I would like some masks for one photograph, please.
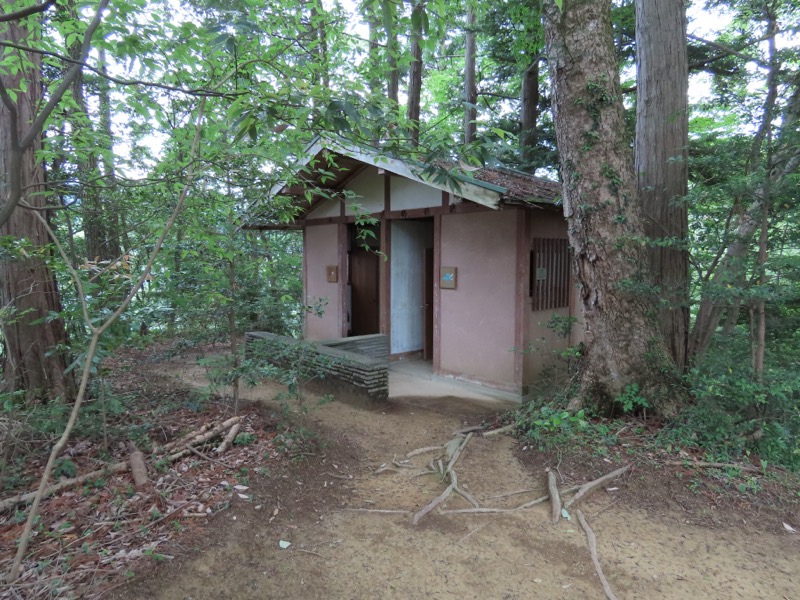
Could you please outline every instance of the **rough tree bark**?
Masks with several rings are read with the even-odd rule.
[[[520,102],[521,106],[520,113],[520,133],[519,140],[521,157],[526,164],[531,162],[537,143],[537,136],[536,129],[538,118],[538,107],[540,95],[539,86],[539,63],[540,59],[537,55],[522,75],[521,95]]]
[[[477,112],[476,106],[477,100],[476,69],[476,16],[474,6],[470,3],[467,9],[465,36],[465,65],[464,88],[465,111],[464,120],[464,143],[469,144],[475,140]]]
[[[387,97],[396,103],[399,103],[399,81],[400,77],[398,65],[399,47],[396,24],[397,18],[397,10],[395,2],[390,1],[381,3],[383,14],[383,20],[386,28],[387,48],[387,58],[386,60],[389,71],[387,85]]]
[[[65,372],[67,362],[64,350],[66,335],[63,319],[50,317],[60,312],[61,308],[54,277],[47,264],[49,239],[46,231],[33,212],[45,207],[43,166],[33,151],[41,142],[40,128],[33,137],[29,135],[41,104],[41,66],[39,56],[14,50],[3,52],[4,58],[13,58],[18,69],[13,76],[8,68],[0,74],[0,163],[3,169],[0,184],[0,212],[7,212],[7,220],[0,225],[0,236],[7,236],[13,240],[27,240],[32,246],[16,257],[0,260],[0,306],[10,312],[1,322],[6,353],[3,368],[6,391],[24,390],[28,401],[39,400],[70,399],[75,390],[71,379]],[[17,22],[0,23],[0,39],[19,45],[34,46],[36,33]],[[20,201],[31,208],[16,206]],[[9,93],[16,94],[16,102]]]
[[[611,3],[607,0],[563,1],[563,10],[552,0],[544,0],[543,16],[549,72],[553,91],[552,101],[563,184],[563,200],[570,242],[574,252],[573,263],[585,327],[580,376],[580,390],[569,406],[576,410],[586,399],[607,407],[632,384],[638,385],[640,395],[646,398],[656,411],[666,415],[676,412],[681,402],[675,368],[653,316],[655,305],[647,293],[646,250],[643,244],[644,224],[638,199],[629,141],[626,135],[611,17]]]
[[[424,9],[424,0],[417,0],[413,7],[411,20],[410,49],[411,61],[409,69],[407,113],[407,118],[409,122],[411,143],[416,147],[419,143],[420,109],[422,78],[422,50],[421,41],[423,33],[422,28]]]
[[[688,67],[684,0],[636,0],[637,95],[636,112],[635,169],[638,180],[638,194],[644,213],[645,235],[653,242],[648,251],[651,278],[660,302],[658,318],[661,332],[676,366],[682,371],[686,367],[689,324],[689,274],[688,251],[685,244],[688,232],[688,210],[683,198],[688,193]]]

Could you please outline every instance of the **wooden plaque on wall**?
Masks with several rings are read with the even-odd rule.
[[[326,267],[326,273],[327,281],[331,283],[338,283],[338,266],[334,265],[330,265]]]
[[[457,285],[457,267],[440,267],[440,289],[456,289]]]

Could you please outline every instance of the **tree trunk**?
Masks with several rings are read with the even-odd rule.
[[[753,359],[752,364],[753,374],[755,381],[761,381],[764,369],[766,348],[766,317],[765,302],[763,295],[756,301],[755,312],[755,327],[753,333]],[[769,228],[769,218],[771,202],[770,194],[768,192],[762,207],[762,215],[759,239],[758,266],[759,275],[758,282],[762,295],[767,284],[767,272],[766,265],[768,258]]]
[[[537,137],[536,130],[538,118],[538,107],[540,95],[539,90],[539,58],[537,55],[523,74],[521,89],[520,132],[519,141],[521,158],[527,166],[533,159],[533,152],[537,144]]]
[[[476,106],[477,100],[476,71],[476,18],[474,5],[470,4],[467,11],[465,38],[465,65],[464,88],[465,111],[464,122],[464,144],[469,144],[475,141],[477,112]]]
[[[32,208],[15,207],[8,219],[0,228],[0,236],[8,236],[14,240],[26,240],[31,244],[17,255],[0,261],[0,306],[4,311],[2,329],[5,346],[4,377],[6,390],[24,390],[29,401],[38,400],[71,399],[74,389],[71,378],[64,373],[67,365],[64,348],[67,339],[62,318],[53,318],[61,309],[54,278],[47,264],[48,233],[32,212],[45,206],[43,165],[36,160],[34,149],[40,147],[41,135],[24,149],[20,144],[36,114],[41,98],[41,82],[40,57],[35,54],[21,54],[15,67],[19,67],[15,75],[6,67],[0,76],[2,99],[0,110],[0,162],[3,168],[5,184],[0,189],[3,208],[16,201],[16,197]],[[33,34],[18,23],[0,23],[0,39],[24,46],[34,46]],[[16,102],[7,94],[10,89],[16,92]],[[19,88],[23,79],[27,87],[24,92]]]
[[[769,202],[770,189],[779,186],[800,167],[800,155],[793,135],[800,121],[800,73],[796,73],[784,84],[789,96],[780,117],[780,129],[775,136],[775,148],[771,155],[771,160],[764,170],[764,181],[755,187],[750,205],[738,214],[729,237],[730,241],[712,276],[704,286],[697,315],[689,340],[689,359],[696,363],[701,361],[709,347],[728,303],[720,300],[728,286],[733,286],[744,279],[745,269],[744,261],[755,233],[761,224],[764,204]],[[767,89],[761,125],[753,140],[748,172],[752,172],[761,160],[764,141],[773,125],[779,88],[782,84],[779,77],[782,67],[776,50],[774,37],[778,26],[774,20],[769,23],[770,65],[767,77]]]
[[[114,137],[112,125],[110,89],[109,81],[106,79],[107,73],[105,49],[98,49],[100,75],[98,82],[98,100],[100,112],[100,126],[102,143],[107,152],[102,155],[102,171],[104,179],[104,204],[108,205],[112,202],[116,188],[116,172],[114,160]],[[117,257],[129,250],[131,246],[127,229],[127,211],[124,204],[120,202],[107,212],[107,219],[108,251],[111,256]]]
[[[101,195],[100,174],[96,151],[97,137],[88,111],[84,88],[84,78],[80,73],[72,83],[72,97],[76,107],[71,116],[71,126],[79,139],[83,139],[82,148],[78,148],[76,154],[77,172],[80,188],[80,203],[82,211],[83,230],[86,246],[86,256],[89,261],[97,261],[116,260],[119,255],[118,248],[110,249],[107,221]],[[76,48],[71,54],[75,57],[81,49]]]
[[[651,243],[648,253],[651,277],[660,301],[658,318],[662,335],[679,370],[686,368],[689,325],[689,267],[686,243],[688,231],[688,212],[684,197],[688,191],[688,170],[687,157],[688,135],[688,67],[684,0],[636,0],[637,95],[636,112],[635,169],[638,180],[638,194],[644,213],[645,234]]]
[[[564,1],[562,10],[551,0],[544,0],[543,16],[548,63],[553,93],[552,102],[563,184],[564,211],[568,222],[569,239],[574,253],[573,270],[577,281],[585,328],[580,374],[580,392],[569,405],[574,410],[586,399],[608,410],[628,386],[638,386],[638,394],[647,399],[654,410],[664,415],[677,412],[681,398],[674,366],[653,317],[654,309],[650,294],[641,293],[647,288],[646,249],[642,244],[644,225],[637,197],[632,158],[626,133],[612,28],[610,4],[607,0]]]
[[[408,90],[407,118],[409,122],[411,143],[415,146],[419,145],[420,108],[422,77],[422,49],[421,44],[422,32],[422,21],[424,13],[424,6],[422,0],[418,0],[414,5],[411,20],[412,25],[410,39],[410,49],[411,61],[409,73]]]
[[[391,1],[381,2],[383,13],[383,18],[386,29],[387,47],[387,64],[389,69],[387,87],[387,97],[397,105],[399,102],[399,70],[397,61],[399,54],[399,46],[397,36],[397,9],[395,3]]]

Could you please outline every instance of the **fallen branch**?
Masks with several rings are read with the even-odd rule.
[[[584,499],[605,483],[614,479],[626,472],[632,466],[629,464],[603,476],[591,482],[589,482],[581,486],[576,495],[564,504],[564,508],[568,509],[571,505],[578,503]]]
[[[603,589],[608,600],[618,600],[604,575],[598,559],[596,544],[596,538],[593,531],[586,520],[581,510],[577,509],[576,513],[579,521],[587,536],[589,549],[592,561],[594,565],[597,574],[601,581]]]
[[[193,438],[206,432],[214,426],[213,421],[205,424],[199,428],[188,433],[182,436],[178,439],[163,445],[163,446],[153,448],[153,453],[168,453],[182,444],[184,440]]]
[[[188,506],[197,502],[198,501],[193,500],[184,502],[169,512],[159,518],[141,526],[134,531],[131,532],[118,538],[114,538],[110,541],[118,543],[124,540],[127,540],[137,535],[142,533],[156,525],[170,518],[178,512]]]
[[[196,446],[204,443],[220,435],[235,425],[241,422],[241,416],[236,416],[214,426],[205,425],[199,429],[181,438],[180,440],[174,441],[162,447],[159,451],[167,453],[181,446]]]
[[[241,427],[241,423],[235,423],[230,429],[218,447],[214,450],[215,454],[221,454],[231,447]]]
[[[548,471],[548,487],[552,508],[552,520],[553,524],[557,524],[561,517],[561,501],[557,486],[556,474],[552,471]]]
[[[137,489],[141,489],[149,484],[149,479],[147,473],[147,469],[144,458],[144,454],[140,451],[138,449],[132,441],[129,441],[128,447],[131,452],[129,459],[130,469],[134,484]]]
[[[124,472],[128,470],[128,462],[117,462],[102,469],[91,472],[76,478],[63,480],[51,486],[44,489],[41,497],[46,498],[66,489],[83,484],[90,480],[97,479],[110,474],[114,474]],[[26,504],[33,501],[37,492],[28,492],[30,493],[20,494],[0,501],[0,513],[15,507],[21,504]]]
[[[241,422],[241,416],[235,416],[212,428],[203,434],[197,435],[182,444],[185,446],[194,446],[202,444],[218,436],[235,425]]]
[[[723,463],[699,461],[700,462],[686,461],[670,461],[665,464],[673,466],[681,466],[701,468],[737,469],[743,471],[760,473],[762,469],[751,465],[747,465],[731,463]]]
[[[234,469],[234,467],[222,461],[210,457],[196,449],[191,446],[186,446],[186,450],[188,450],[199,457],[212,463],[218,464],[228,469]]]

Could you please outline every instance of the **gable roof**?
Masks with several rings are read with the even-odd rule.
[[[324,140],[318,138],[307,147],[303,156],[298,162],[299,185],[290,185],[285,181],[272,186],[269,197],[286,196],[299,196],[302,200],[301,212],[306,212],[314,207],[305,199],[305,192],[309,187],[336,191],[344,189],[346,183],[369,165],[440,190],[452,193],[468,201],[494,209],[505,203],[544,204],[557,204],[561,189],[560,184],[518,171],[494,168],[480,168],[465,174],[453,170],[454,164],[437,164],[438,169],[425,164],[406,161],[387,155],[376,148],[352,145],[342,141]]]

